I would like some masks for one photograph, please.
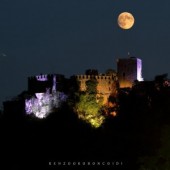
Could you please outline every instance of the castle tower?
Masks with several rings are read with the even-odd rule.
[[[135,80],[142,81],[143,81],[142,74],[142,60],[138,58],[134,57],[129,57],[131,58],[119,59],[117,61],[117,74],[119,82],[120,88],[125,88],[129,87],[131,88]]]

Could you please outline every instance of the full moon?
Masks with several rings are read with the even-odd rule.
[[[132,14],[128,12],[125,12],[121,13],[118,17],[118,24],[120,28],[125,29],[130,29],[134,24],[135,20]]]

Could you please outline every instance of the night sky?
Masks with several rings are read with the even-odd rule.
[[[54,73],[63,74],[68,77],[74,74],[83,74],[86,69],[91,68],[99,69],[99,72],[103,72],[109,68],[116,69],[116,59],[120,57],[122,58],[127,57],[128,51],[132,55],[143,59],[143,76],[145,80],[152,80],[156,74],[170,73],[170,18],[170,4],[169,0],[160,1],[142,0],[0,0],[0,72],[1,70],[0,78],[1,82],[0,89],[0,103],[17,95],[21,92],[27,89],[27,77],[36,75],[42,73]],[[117,18],[120,13],[126,11],[131,12],[135,18],[135,24],[131,30],[123,30],[118,27],[117,22]]]

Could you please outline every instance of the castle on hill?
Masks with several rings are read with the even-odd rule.
[[[42,118],[46,116],[52,109],[59,106],[61,102],[66,100],[67,96],[75,89],[73,88],[79,88],[76,90],[82,91],[86,91],[86,82],[90,80],[97,80],[97,97],[103,97],[103,105],[109,105],[109,97],[116,97],[119,88],[132,88],[135,81],[143,81],[142,74],[142,60],[138,58],[134,57],[128,57],[130,58],[117,59],[117,71],[110,69],[105,72],[107,73],[98,73],[98,71],[94,69],[85,70],[85,74],[79,75],[74,75],[69,78],[65,78],[65,76],[60,74],[42,74],[32,77],[28,77],[28,85],[27,96],[26,94],[24,105],[22,104],[27,114],[31,114],[33,112],[38,117]],[[4,110],[12,108],[8,105],[12,105],[12,101],[3,102],[4,106]],[[13,104],[16,105],[16,103]]]
[[[107,104],[109,96],[111,95],[115,96],[118,88],[131,88],[133,85],[134,81],[138,80],[139,81],[143,81],[142,74],[142,60],[138,58],[134,57],[130,57],[128,58],[118,59],[117,62],[117,72],[113,70],[110,69],[105,72],[107,73],[98,73],[98,70],[93,69],[89,69],[85,71],[85,74],[79,75],[75,75],[68,79],[65,78],[64,75],[57,74],[45,75],[39,75],[32,77],[28,77],[28,90],[30,94],[45,92],[47,88],[49,88],[51,93],[53,88],[54,90],[54,86],[58,91],[69,91],[70,86],[72,86],[73,81],[70,81],[74,79],[74,80],[79,82],[79,90],[82,91],[86,91],[86,82],[89,80],[93,80],[93,79],[97,80],[98,83],[97,88],[98,96],[100,96],[104,98],[103,104]],[[54,80],[54,76],[55,78],[55,83]]]

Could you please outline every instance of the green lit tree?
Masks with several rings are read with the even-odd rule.
[[[79,118],[87,122],[88,123],[90,123],[92,127],[97,128],[101,126],[104,121],[105,117],[102,114],[102,110],[101,112],[102,106],[102,98],[98,98],[98,101],[97,98],[97,82],[94,78],[94,80],[90,80],[86,82],[86,92],[84,93],[80,93],[79,100],[76,104],[76,111],[78,115]]]

